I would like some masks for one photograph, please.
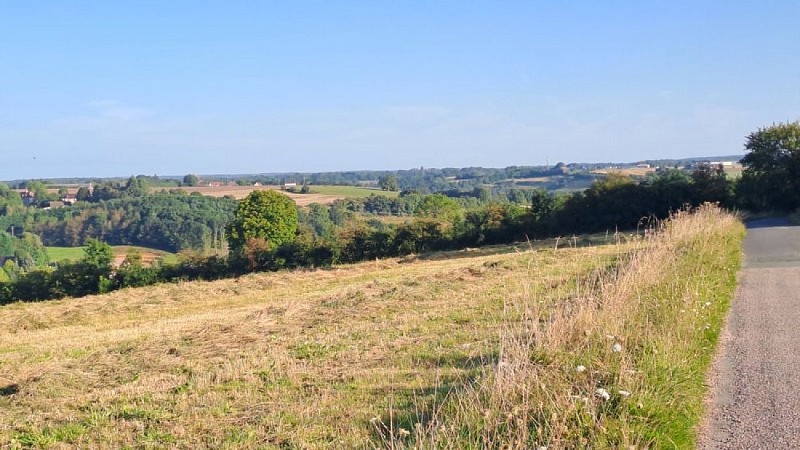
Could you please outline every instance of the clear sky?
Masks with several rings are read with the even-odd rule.
[[[581,161],[617,161],[742,153],[744,137],[760,126],[800,118],[800,3],[796,1],[407,1],[201,1],[45,1],[1,0],[0,5],[0,179],[79,176],[180,175],[187,173],[243,173],[478,166],[495,167]]]

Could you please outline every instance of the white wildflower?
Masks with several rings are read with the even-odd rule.
[[[576,368],[576,371],[580,373],[584,372],[586,369],[586,367],[582,365],[578,365]]]
[[[602,388],[597,388],[595,392],[596,395],[604,400],[608,400],[610,399],[610,395],[609,393],[606,389]]]
[[[618,393],[623,397],[628,397],[632,394],[628,391],[622,390],[619,390]]]
[[[612,347],[612,352],[613,352],[617,353],[622,351],[622,345],[619,343],[615,343]]]
[[[614,340],[615,338],[615,336],[613,335],[606,335],[606,338],[610,340]]]
[[[403,428],[400,428],[399,430],[399,434],[402,436],[406,436],[410,435],[410,432],[407,430]]]
[[[711,302],[705,302],[705,305],[706,307],[711,306]]]

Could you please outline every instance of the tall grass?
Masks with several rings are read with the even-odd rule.
[[[740,243],[745,230],[736,217],[708,204],[692,212],[680,212],[647,232],[630,253],[620,254],[620,264],[549,290],[532,288],[508,296],[500,340],[500,356],[495,368],[461,390],[452,392],[444,403],[427,414],[420,414],[418,423],[406,429],[384,420],[374,424],[382,443],[392,447],[453,448],[611,448],[629,447],[686,448],[695,445],[695,428],[702,412],[705,376],[736,282],[735,276],[741,260]]]

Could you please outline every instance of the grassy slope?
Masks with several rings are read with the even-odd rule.
[[[657,261],[659,268],[638,285],[623,277],[616,280],[626,294],[638,293],[635,309],[620,291],[595,292],[615,261],[638,262],[631,250],[659,245],[640,241],[588,248],[553,249],[551,243],[536,251],[458,252],[427,259],[386,260],[322,271],[249,275],[238,280],[158,286],[81,299],[5,306],[0,311],[0,444],[45,446],[63,442],[84,447],[161,446],[234,448],[257,447],[345,448],[393,443],[464,447],[504,442],[519,446],[617,446],[624,442],[658,446],[672,440],[682,446],[693,439],[692,426],[700,411],[702,378],[732,286],[738,248],[736,225],[724,224],[721,254],[711,239],[658,253],[678,258]],[[592,395],[601,384],[614,394],[607,403]],[[624,344],[623,354],[611,353],[607,333]],[[621,399],[614,389],[632,390],[630,399]],[[675,290],[694,292],[674,303]],[[604,305],[584,309],[600,294]],[[640,307],[652,292],[654,309]],[[590,368],[582,374],[575,373],[576,363]]]
[[[326,271],[250,275],[237,280],[152,287],[75,300],[5,306],[0,312],[0,383],[18,386],[18,394],[0,397],[0,443],[65,441],[82,445],[116,446],[178,441],[187,446],[253,446],[260,444],[330,447],[365,445],[375,438],[370,418],[383,417],[392,406],[407,411],[442,397],[450,384],[490,368],[497,352],[497,328],[502,312],[504,299],[523,286],[523,272],[550,286],[566,282],[572,274],[606,262],[621,250],[612,246],[588,249],[548,250],[487,255],[476,252],[453,253],[446,259],[374,262]]]
[[[496,371],[471,385],[442,408],[437,418],[414,430],[412,437],[398,438],[401,431],[386,427],[385,441],[403,445],[414,438],[421,447],[474,448],[478,447],[505,448],[693,448],[695,441],[695,428],[702,414],[705,376],[736,284],[736,273],[740,264],[743,227],[739,221],[709,206],[692,216],[683,214],[658,234],[647,238],[642,249],[633,253],[617,269],[579,280],[566,303],[549,292],[530,292],[516,298],[512,305],[529,319],[522,322],[507,321],[501,336],[502,351]]]

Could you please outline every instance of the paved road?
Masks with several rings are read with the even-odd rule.
[[[701,442],[701,447],[709,449],[800,449],[800,227],[790,227],[785,221],[770,219],[750,223],[744,245],[745,261],[736,298],[732,305],[712,393],[712,404],[709,425]]]

